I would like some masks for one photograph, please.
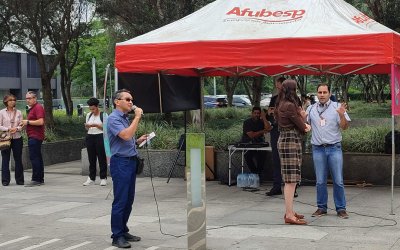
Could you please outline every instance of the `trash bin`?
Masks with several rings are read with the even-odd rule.
[[[82,117],[83,115],[83,104],[79,104],[78,103],[77,108],[78,117]]]

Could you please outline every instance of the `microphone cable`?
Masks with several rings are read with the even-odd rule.
[[[327,225],[312,225],[308,224],[307,226],[313,227],[326,228],[358,228],[363,229],[363,228],[386,227],[392,227],[397,225],[397,221],[395,219],[391,219],[383,217],[370,215],[346,210],[348,213],[353,214],[364,217],[372,218],[377,219],[384,221],[393,222],[389,224],[379,225],[379,222],[373,225],[369,226],[359,226]],[[163,235],[170,236],[176,238],[180,238],[187,235],[187,232],[183,234],[178,235],[167,233],[163,231],[160,213],[158,202],[154,185],[153,178],[152,164],[151,164],[148,144],[149,140],[145,144],[147,159],[149,168],[151,187],[152,185],[153,196],[156,206],[159,228],[160,233]],[[246,226],[260,226],[267,225],[274,226],[287,225],[284,223],[240,223],[236,224],[230,224],[208,228],[205,230],[208,231],[214,230],[231,227]],[[306,205],[313,207],[315,207],[315,205],[305,202],[294,200],[295,203]],[[259,192],[268,190],[261,190],[254,192],[250,192],[256,195],[260,195],[265,196],[265,194]],[[271,196],[271,198],[276,199],[284,200],[284,198]],[[336,210],[328,207],[328,210],[337,212]],[[319,217],[314,217],[317,219]]]
[[[393,223],[391,224],[377,225],[380,223],[370,226],[349,226],[337,225],[339,226],[331,225],[312,225],[308,224],[308,226],[314,227],[318,227],[325,228],[323,227],[330,228],[328,227],[336,228],[340,227],[349,228],[364,228],[385,227],[392,227],[397,225],[398,224],[396,220],[383,217],[365,214],[360,213],[352,211],[346,209],[346,212],[364,217],[371,218],[379,219],[383,221],[388,221]],[[297,203],[310,206],[315,208],[315,205],[305,202],[300,201],[293,199],[294,203]],[[265,194],[259,192],[268,191],[266,190],[261,190],[257,192],[250,192],[256,195],[261,195],[265,197]],[[284,198],[272,196],[269,196],[270,198],[282,200],[284,201]],[[336,210],[328,207],[327,209],[336,213]],[[320,217],[315,217],[316,219]]]
[[[161,219],[158,202],[156,195],[153,179],[152,165],[151,164],[148,143],[150,141],[146,141],[145,145],[144,145],[146,149],[145,150],[147,155],[147,159],[149,168],[150,176],[150,180],[152,188],[154,200],[156,205],[157,214],[159,227],[159,230],[162,235],[171,236],[175,238],[180,238],[187,235],[187,233],[182,234],[180,235],[176,235],[164,232],[162,228],[162,224]]]

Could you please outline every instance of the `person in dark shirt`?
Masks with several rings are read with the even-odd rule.
[[[241,142],[248,143],[261,143],[265,142],[264,134],[270,131],[272,128],[270,124],[266,119],[266,115],[262,112],[260,107],[253,107],[251,115],[251,118],[244,121],[243,126],[243,133],[242,137]],[[266,156],[265,152],[261,151],[249,151],[244,154],[247,165],[252,173],[261,174],[262,172]]]
[[[267,118],[269,122],[270,122],[272,126],[272,130],[270,132],[272,154],[273,172],[273,186],[270,191],[266,193],[267,196],[282,195],[282,188],[281,190],[282,182],[281,167],[279,155],[277,147],[277,143],[279,136],[279,132],[278,125],[274,117],[274,111],[276,103],[276,100],[278,96],[279,92],[282,87],[282,83],[286,80],[283,76],[275,80],[275,86],[278,91],[277,94],[272,97],[268,109],[267,114]]]
[[[21,120],[20,126],[26,126],[26,132],[28,137],[28,141],[29,157],[31,161],[32,167],[32,177],[31,182],[24,186],[29,187],[44,185],[44,167],[42,155],[41,151],[41,147],[45,137],[45,111],[42,105],[37,102],[37,94],[33,91],[28,91],[26,95],[26,101],[29,108],[29,113],[26,120]]]

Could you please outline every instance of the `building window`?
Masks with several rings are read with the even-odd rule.
[[[0,52],[0,77],[15,77],[19,78],[20,76],[20,55],[21,54],[17,53]]]
[[[40,67],[37,59],[36,56],[30,55],[28,53],[27,58],[27,77],[30,78],[39,78],[41,77],[40,72]]]

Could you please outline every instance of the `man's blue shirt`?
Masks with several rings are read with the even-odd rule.
[[[340,117],[336,109],[340,107],[340,103],[329,101],[323,105],[319,103],[317,103],[308,107],[306,113],[308,114],[307,119],[312,128],[311,130],[312,134],[311,143],[312,145],[333,144],[337,143],[342,141],[342,135],[340,129]],[[344,115],[347,121],[351,121],[346,111]],[[321,121],[322,117],[325,121],[324,126],[321,126]]]
[[[127,141],[124,140],[117,135],[126,128],[129,127],[129,121],[126,115],[119,110],[115,109],[108,118],[107,123],[107,131],[110,143],[111,155],[114,156],[114,155],[122,157],[131,157],[137,155],[136,145],[136,141],[134,137]]]

